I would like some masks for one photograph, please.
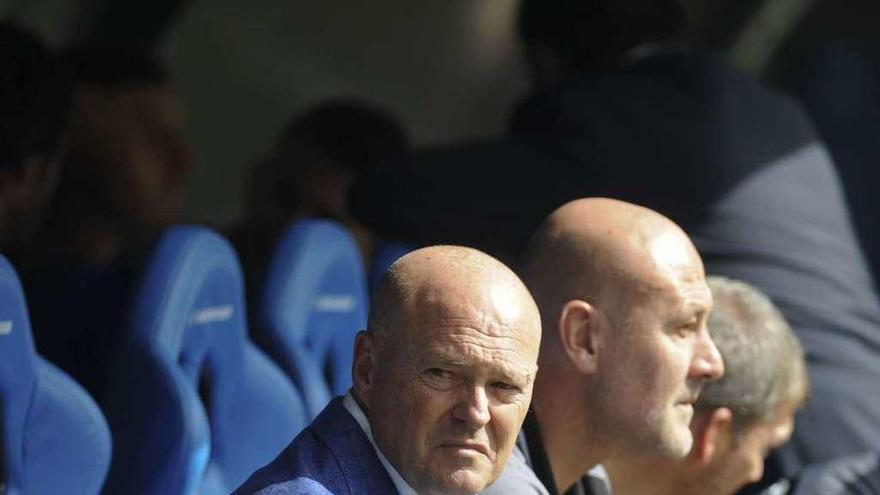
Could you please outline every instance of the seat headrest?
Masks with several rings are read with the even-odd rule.
[[[5,454],[0,457],[4,464],[5,477],[21,479],[23,475],[22,457],[13,454],[20,449],[23,442],[23,432],[31,397],[37,381],[37,357],[33,342],[27,310],[23,294],[17,274],[5,257],[0,256],[0,419],[2,427],[0,454]]]
[[[168,373],[179,374],[201,392],[206,412],[228,410],[237,399],[236,395],[245,364],[245,348],[248,343],[242,274],[235,251],[222,236],[206,228],[194,226],[176,226],[168,229],[162,236],[145,270],[133,309],[130,338],[137,348],[147,349],[156,354]]]
[[[245,320],[241,270],[234,252],[226,240],[209,229],[192,226],[177,226],[169,229],[164,233],[145,269],[133,315],[131,328],[132,338],[148,344],[164,354],[176,357],[201,343],[216,340],[231,344],[245,339]],[[204,338],[209,334],[215,338]]]
[[[4,257],[0,256],[0,424],[0,457],[3,481],[10,493],[72,493],[95,494],[101,489],[110,464],[111,444],[109,428],[103,415],[88,393],[63,372],[41,358],[35,351],[24,296],[16,272]]]
[[[282,335],[277,336],[309,347],[319,359],[325,362],[333,360],[330,381],[334,393],[344,393],[350,385],[351,350],[355,334],[366,327],[368,301],[364,268],[358,247],[346,229],[338,223],[323,219],[306,218],[297,222],[285,232],[276,247],[266,275],[266,283],[262,297],[261,318],[264,327]]]
[[[305,424],[305,410],[297,391],[276,365],[255,348],[248,338],[242,274],[235,252],[225,239],[209,229],[193,226],[175,226],[164,231],[146,267],[134,303],[128,343],[116,369],[109,404],[121,451],[110,477],[111,490],[162,493],[195,490],[208,494],[229,492],[257,468],[273,459]]]

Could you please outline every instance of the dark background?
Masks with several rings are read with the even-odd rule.
[[[12,17],[39,31],[56,45],[84,38],[139,40],[155,45],[169,64],[187,114],[187,129],[202,159],[190,182],[185,213],[186,220],[222,225],[232,223],[241,212],[245,173],[270,147],[283,123],[294,113],[321,98],[340,95],[356,95],[389,107],[409,130],[417,144],[432,144],[500,133],[510,107],[526,90],[526,75],[513,30],[517,0],[335,0],[331,1],[279,0],[156,0],[135,2],[106,0],[0,0],[0,15]],[[693,22],[690,38],[723,51],[737,66],[773,83],[784,80],[792,65],[809,56],[816,45],[838,37],[877,38],[879,1],[861,0],[686,0]]]

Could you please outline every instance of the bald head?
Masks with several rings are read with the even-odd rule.
[[[669,219],[649,209],[616,200],[593,198],[573,201],[557,209],[541,226],[527,248],[523,277],[540,307],[545,338],[538,357],[541,370],[535,392],[535,404],[558,487],[567,487],[592,466],[627,452],[652,452],[662,456],[681,457],[689,451],[693,440],[689,427],[694,403],[704,382],[718,378],[723,370],[722,360],[708,333],[706,322],[712,302],[700,257],[686,234]]]
[[[457,246],[433,246],[414,251],[398,259],[388,270],[380,282],[372,299],[368,323],[371,332],[382,334],[401,330],[416,331],[411,328],[400,328],[399,319],[403,314],[416,310],[425,313],[443,311],[444,307],[457,303],[464,303],[475,298],[497,305],[499,310],[526,315],[530,313],[537,315],[538,310],[527,288],[511,270],[493,257],[475,249]]]
[[[365,406],[377,447],[418,493],[476,493],[495,480],[504,467],[530,403],[540,340],[540,316],[527,289],[514,273],[496,259],[473,249],[451,246],[438,246],[413,251],[393,264],[380,283],[373,300],[367,330],[359,335],[355,345],[354,390]]]
[[[627,301],[661,287],[664,281],[658,276],[684,270],[692,272],[692,276],[704,277],[702,261],[687,235],[675,223],[655,211],[622,201],[604,198],[585,198],[565,204],[548,217],[533,237],[526,252],[523,274],[545,317],[552,319],[560,306],[572,298],[583,298],[594,301],[607,300]],[[554,334],[546,330],[545,335]]]

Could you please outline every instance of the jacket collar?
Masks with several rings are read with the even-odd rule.
[[[344,406],[342,397],[336,397],[330,403],[312,423],[311,428],[315,435],[335,457],[347,483],[357,493],[397,493],[396,488],[363,430]]]

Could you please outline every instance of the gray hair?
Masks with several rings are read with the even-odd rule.
[[[706,278],[716,305],[709,317],[709,331],[725,363],[725,375],[720,379],[705,386],[696,405],[697,410],[710,410],[724,406],[732,411],[735,424],[743,426],[759,420],[772,418],[778,405],[786,401],[802,401],[806,398],[808,383],[803,349],[782,314],[764,294],[746,283],[716,276]]]

